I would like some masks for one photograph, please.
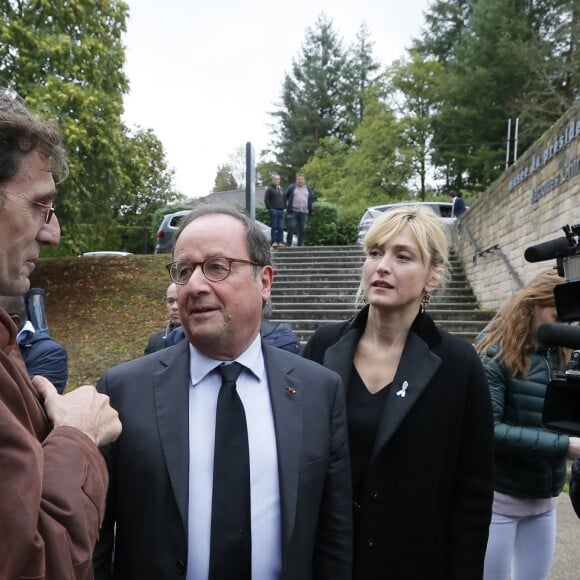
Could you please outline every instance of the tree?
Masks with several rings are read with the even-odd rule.
[[[153,144],[152,135],[130,136],[121,121],[124,94],[128,89],[128,82],[123,70],[125,55],[121,37],[126,29],[128,5],[120,0],[97,0],[90,2],[79,0],[6,0],[0,4],[0,78],[9,79],[13,89],[23,96],[31,109],[46,117],[56,118],[64,135],[69,156],[70,178],[58,186],[60,193],[57,205],[64,241],[77,251],[83,231],[82,224],[90,224],[93,229],[106,228],[114,221],[122,223],[129,220],[128,212],[138,198],[139,216],[147,212],[142,204],[148,199],[158,200],[161,189],[169,191],[166,186],[171,177],[164,163],[160,165],[160,142]],[[142,158],[136,165],[133,153],[136,147],[143,154],[153,154],[153,159]],[[158,190],[145,192],[143,188],[149,185]]]
[[[417,50],[410,50],[410,57],[408,61],[402,59],[394,63],[391,68],[389,81],[391,93],[390,97],[396,108],[403,128],[403,139],[407,142],[404,148],[414,170],[414,175],[419,177],[419,194],[422,201],[426,199],[426,182],[428,169],[433,152],[431,143],[433,131],[432,122],[434,114],[440,101],[439,84],[443,74],[443,68],[441,64],[433,59],[429,60],[423,58]]]
[[[322,15],[318,18],[315,29],[307,28],[305,41],[299,58],[293,61],[292,74],[285,76],[282,93],[282,100],[277,111],[271,114],[278,120],[274,140],[278,162],[284,182],[290,182],[295,174],[313,155],[321,139],[328,136],[344,138],[349,119],[344,115],[345,107],[341,100],[344,91],[346,79],[346,56],[341,41],[337,36],[329,19]]]
[[[426,26],[422,29],[419,37],[413,40],[412,47],[425,57],[431,57],[444,64],[454,60],[456,56],[455,50],[462,37],[467,25],[473,0],[436,0],[425,13]]]
[[[580,57],[579,50],[580,28],[580,3],[576,0],[547,0],[532,5],[530,17],[536,36],[532,41],[530,49],[530,74],[520,94],[510,106],[510,117],[519,117],[521,130],[520,135],[524,141],[531,142],[558,120],[580,95]]]
[[[362,122],[355,131],[353,145],[349,146],[339,139],[330,137],[324,139],[311,160],[304,168],[310,183],[324,200],[334,202],[341,207],[359,210],[366,206],[394,200],[405,199],[410,195],[406,184],[412,174],[412,166],[404,152],[403,127],[397,120],[393,112],[375,91],[369,95]]]
[[[352,133],[358,124],[362,122],[368,94],[368,89],[376,83],[380,77],[380,65],[373,57],[373,48],[374,44],[370,39],[370,34],[366,23],[362,23],[357,34],[355,43],[348,49],[346,70],[347,80],[344,87],[350,93],[345,100],[345,114],[350,120],[348,124],[348,133]]]
[[[237,181],[233,175],[232,170],[230,166],[226,164],[219,166],[216,176],[214,185],[213,192],[219,192],[235,190],[239,188]]]
[[[446,181],[446,187],[476,192],[482,190],[502,172],[504,167],[506,127],[509,118],[520,117],[520,146],[524,148],[536,139],[571,106],[578,93],[578,74],[580,67],[577,50],[579,8],[577,0],[523,0],[515,3],[502,0],[437,0],[426,14],[427,28],[413,44],[423,56],[435,58],[443,67],[439,86],[440,104],[433,120],[433,160]]]
[[[80,221],[111,219],[110,207],[111,193],[116,190],[119,167],[115,155],[121,144],[123,132],[120,120],[123,93],[129,88],[123,71],[124,51],[120,36],[124,32],[128,8],[124,2],[114,0],[89,3],[80,1],[58,0],[51,3],[38,0],[25,2],[3,2],[0,11],[0,77],[11,79],[14,88],[24,97],[31,108],[48,116],[56,117],[65,136],[70,159],[71,172],[68,181],[59,188],[65,193],[59,200],[59,217],[63,226]],[[95,203],[90,202],[99,198],[98,210]]]
[[[443,104],[434,122],[435,136],[436,162],[449,168],[448,182],[449,188],[481,191],[504,170],[506,124],[509,117],[509,106],[520,93],[530,73],[530,63],[533,58],[530,52],[531,42],[535,35],[521,3],[498,0],[479,0],[473,7],[467,27],[455,50],[456,60],[450,65],[442,87]]]
[[[124,184],[117,190],[113,200],[112,210],[114,215],[119,216],[119,222],[131,226],[142,226],[149,227],[156,210],[168,206],[184,202],[185,198],[174,189],[173,182],[173,171],[168,168],[165,154],[162,144],[151,129],[138,128],[134,133],[126,130],[121,148],[118,152],[123,168],[123,176]]]
[[[245,188],[246,180],[246,145],[241,144],[229,155],[228,162],[228,166],[237,185],[234,189],[240,188],[241,189]]]

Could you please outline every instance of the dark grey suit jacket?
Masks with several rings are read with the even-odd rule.
[[[110,396],[112,405],[119,413],[124,429],[119,439],[103,451],[109,470],[110,480],[106,514],[94,556],[96,579],[155,580],[184,577],[187,569],[188,489],[189,466],[188,421],[189,342],[181,341],[177,345],[107,370],[99,381],[98,389]],[[290,580],[327,579],[350,579],[352,546],[351,491],[344,396],[340,379],[336,373],[285,351],[263,344],[277,442],[281,504],[283,578]]]

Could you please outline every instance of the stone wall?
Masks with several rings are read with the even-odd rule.
[[[525,261],[523,252],[529,246],[563,236],[562,226],[580,223],[580,101],[568,112],[509,168],[498,180],[492,184],[463,217],[458,239],[458,252],[477,298],[483,308],[495,310],[523,283],[527,282],[541,269],[555,266],[555,260],[532,264]]]

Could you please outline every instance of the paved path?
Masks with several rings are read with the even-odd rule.
[[[580,520],[572,509],[568,494],[563,493],[559,496],[557,518],[557,540],[554,564],[550,576],[550,580],[580,580]]]

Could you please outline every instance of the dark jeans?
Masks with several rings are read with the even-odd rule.
[[[298,240],[298,246],[304,246],[306,226],[308,221],[308,214],[299,212],[289,212],[287,215],[287,234],[286,245],[291,247],[293,235],[297,232]]]
[[[271,229],[271,243],[284,243],[283,235],[284,223],[285,213],[284,215],[284,210],[278,209],[270,209]]]

